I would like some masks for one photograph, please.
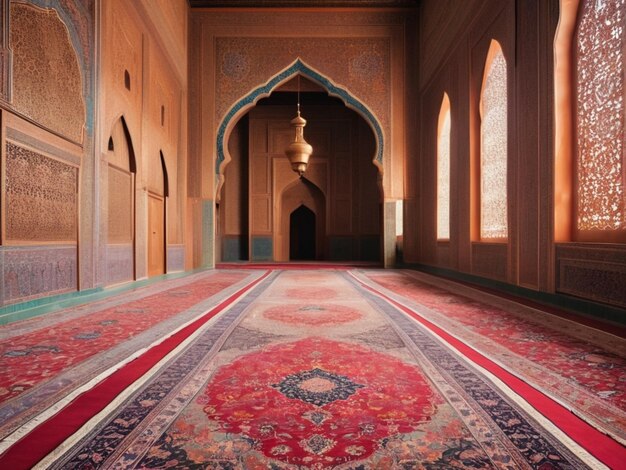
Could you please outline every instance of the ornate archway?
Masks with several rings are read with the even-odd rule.
[[[333,81],[298,58],[290,65],[272,77],[264,84],[255,88],[232,105],[219,124],[216,142],[216,165],[215,169],[217,181],[216,195],[218,199],[220,190],[223,180],[224,167],[230,160],[227,146],[229,135],[239,118],[255,105],[258,100],[269,95],[277,88],[297,75],[301,75],[319,85],[326,90],[329,95],[341,99],[348,108],[352,109],[362,116],[371,128],[376,139],[376,150],[372,161],[378,168],[381,174],[383,170],[383,161],[384,135],[379,121],[368,107],[347,90],[337,85]]]

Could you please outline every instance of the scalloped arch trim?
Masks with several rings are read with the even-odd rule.
[[[226,114],[219,126],[217,136],[217,155],[215,171],[219,176],[220,167],[225,159],[226,132],[232,120],[262,97],[270,95],[275,88],[292,77],[299,74],[314,81],[326,89],[330,95],[340,98],[346,106],[358,112],[368,123],[374,132],[376,140],[376,153],[375,160],[382,168],[384,138],[381,126],[377,119],[367,106],[357,99],[346,90],[336,85],[329,79],[303,62],[299,58],[288,67],[280,72],[263,85],[256,88],[236,102]]]

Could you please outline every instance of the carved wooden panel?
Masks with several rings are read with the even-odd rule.
[[[559,244],[556,248],[556,291],[592,300],[611,304],[626,307],[626,248],[620,245],[598,244]]]
[[[132,193],[133,189],[132,180],[133,175],[129,172],[110,165],[108,167],[108,244],[114,244],[131,243],[133,236],[133,216]]]
[[[507,280],[507,244],[500,244],[476,243],[472,245],[472,273],[481,276],[503,281]]]
[[[10,40],[13,51],[13,103],[15,107],[35,121],[76,142],[82,143],[86,114],[82,93],[83,83],[79,62],[69,36],[67,28],[55,10],[43,10],[29,5],[18,3],[11,3],[10,18],[11,25]]]
[[[32,242],[51,241],[77,241],[77,197],[78,169],[72,166],[7,141],[6,146],[6,197],[5,206],[6,216],[5,227],[7,240]]]
[[[9,69],[11,61],[10,60],[10,53],[9,49],[5,48],[0,48],[0,99],[7,101],[9,100]]]
[[[559,261],[558,282],[558,291],[588,299],[626,307],[626,266],[615,263],[597,262],[591,262],[587,260],[572,260],[564,259]]]

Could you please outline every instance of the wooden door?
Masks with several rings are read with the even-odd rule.
[[[148,216],[148,277],[165,274],[165,212],[164,197],[149,193]]]

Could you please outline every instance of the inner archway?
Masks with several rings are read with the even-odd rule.
[[[316,218],[314,212],[303,204],[290,214],[289,257],[290,261],[299,260],[316,260]]]
[[[223,168],[224,182],[219,195],[219,251],[222,261],[288,261],[293,258],[290,248],[290,215],[303,204],[315,214],[315,260],[356,260],[379,261],[381,257],[382,219],[380,215],[382,196],[379,167],[372,162],[377,150],[377,141],[371,127],[360,114],[346,106],[342,100],[330,96],[323,87],[303,77],[296,77],[277,88],[269,97],[261,99],[235,125],[228,140],[229,162]],[[298,82],[300,80],[300,99],[302,116],[308,121],[304,133],[314,151],[303,179],[292,171],[284,150],[293,139],[293,130],[290,123],[296,113]]]

